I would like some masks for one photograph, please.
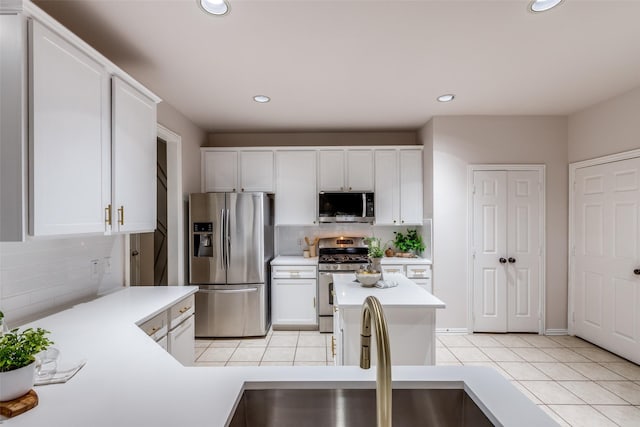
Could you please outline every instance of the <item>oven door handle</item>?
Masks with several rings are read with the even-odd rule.
[[[335,283],[331,282],[329,284],[329,303],[330,305],[334,305],[334,284]]]

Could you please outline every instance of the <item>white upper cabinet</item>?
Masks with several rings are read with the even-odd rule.
[[[344,150],[330,149],[320,149],[319,154],[319,191],[373,191],[374,185],[373,169],[374,171],[373,151],[365,149],[361,150],[355,149]]]
[[[373,150],[347,150],[346,152],[347,156],[346,161],[347,180],[346,191],[357,191],[370,192],[374,190],[374,165]]]
[[[423,180],[422,157],[422,150],[399,149],[400,195],[400,223],[407,225],[422,225],[423,221]]]
[[[375,177],[375,221],[377,225],[397,225],[399,222],[399,205],[398,200],[399,196],[398,167],[397,150],[376,150],[375,155],[375,168],[376,172]]]
[[[316,151],[280,151],[276,152],[276,190],[275,217],[276,225],[311,225],[317,223],[317,200],[316,177]]]
[[[202,149],[202,191],[207,192],[274,192],[274,150],[259,150],[251,149],[247,150],[209,149]]]
[[[256,192],[254,191],[270,192],[274,192],[274,154],[272,150],[258,151],[246,150],[248,151],[240,151],[240,192]]]
[[[157,166],[157,154],[156,103],[145,95],[121,79],[114,77],[112,91],[112,197],[113,201],[112,230],[122,232],[139,232],[152,231],[156,228]]]
[[[156,104],[160,99],[83,41],[30,2],[20,2],[22,10],[1,15],[2,35],[0,42],[0,97],[2,148],[2,164],[0,192],[2,222],[0,241],[19,241],[25,238],[25,228],[32,237],[152,231],[156,225]],[[0,14],[7,10],[0,0]],[[13,187],[5,186],[5,181],[12,181]],[[23,219],[28,219],[28,227],[23,227]],[[21,186],[28,181],[28,190]]]
[[[324,149],[319,151],[319,178],[318,187],[319,191],[347,191],[345,188],[345,169],[344,150],[338,150]]]
[[[422,149],[375,150],[375,191],[376,225],[422,225],[423,220],[422,153]]]
[[[203,151],[202,155],[203,157],[202,165],[203,169],[203,183],[202,188],[204,192],[235,192],[238,187],[238,153],[235,151]]]
[[[105,211],[110,199],[108,182],[109,172],[109,77],[104,67],[63,38],[36,21],[30,21],[29,63],[30,67],[30,129],[29,150],[30,202],[29,206],[30,234],[37,236],[105,232]]]

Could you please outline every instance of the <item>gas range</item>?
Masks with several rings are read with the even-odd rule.
[[[319,260],[318,267],[318,302],[319,328],[320,332],[333,332],[333,273],[352,273],[357,271],[369,262],[368,253],[368,248],[363,237],[335,237],[333,238],[324,238],[319,240],[318,249]]]
[[[319,271],[356,271],[362,266],[368,264],[369,260],[368,255],[368,248],[363,237],[335,237],[333,238],[324,238],[319,240]]]

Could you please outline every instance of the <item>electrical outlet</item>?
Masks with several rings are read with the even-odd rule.
[[[104,257],[103,260],[104,270],[104,274],[107,275],[111,274],[111,257]]]
[[[301,247],[303,246],[303,239],[301,238],[300,237],[297,241],[298,246]]]
[[[99,275],[99,265],[100,261],[98,259],[94,259],[90,261],[90,278],[93,280],[97,279]]]

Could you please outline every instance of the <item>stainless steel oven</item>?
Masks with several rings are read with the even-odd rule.
[[[319,273],[318,282],[318,300],[319,328],[320,332],[333,332],[333,273],[354,273],[362,266],[368,263],[368,249],[363,237],[336,237],[320,239],[318,248],[319,252],[319,260],[318,269]]]

